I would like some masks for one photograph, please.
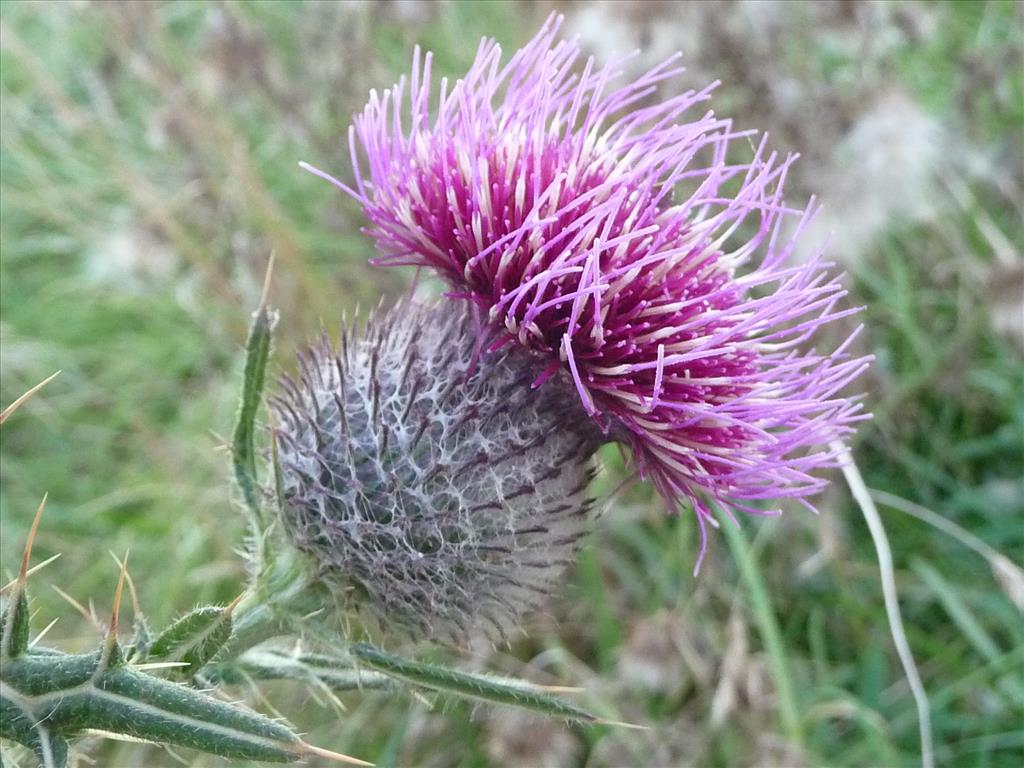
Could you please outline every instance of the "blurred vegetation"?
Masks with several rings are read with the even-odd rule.
[[[436,52],[436,70],[456,77],[472,60],[479,36],[494,35],[509,49],[524,41],[553,7],[581,20],[596,7],[585,3],[5,3],[1,6],[0,403],[5,404],[58,368],[64,373],[4,426],[0,463],[3,571],[11,573],[38,499],[50,493],[35,560],[62,553],[36,580],[37,625],[62,615],[47,641],[74,650],[94,644],[98,631],[43,584],[54,584],[104,616],[117,573],[106,552],[131,550],[131,571],[149,614],[159,623],[201,601],[230,600],[240,587],[242,518],[232,506],[225,438],[231,429],[245,328],[268,255],[278,254],[273,299],[281,311],[275,363],[286,368],[295,347],[347,310],[402,292],[412,275],[368,267],[371,248],[354,205],[295,165],[301,159],[345,174],[347,126],[371,87],[384,88],[406,69],[414,42]],[[720,49],[701,48],[696,62],[725,79],[717,107],[807,152],[795,190],[815,191],[817,168],[846,161],[833,155],[876,91],[896,86],[950,137],[921,194],[934,210],[926,216],[887,212],[882,230],[845,257],[853,302],[866,305],[862,345],[878,357],[866,384],[875,418],[860,431],[855,452],[868,485],[952,520],[1019,565],[1024,561],[1024,262],[1022,258],[1022,10],[1015,2],[776,4],[783,22],[769,72],[736,39],[755,39],[761,3],[629,4],[630,23],[657,30],[660,18],[686,12],[721,30]],[[781,520],[744,521],[755,571],[781,629],[783,661],[800,715],[798,744],[782,729],[776,677],[732,550],[720,536],[699,579],[690,577],[696,534],[689,516],[666,517],[647,487],[629,486],[610,504],[561,597],[511,650],[478,650],[465,664],[587,689],[581,698],[610,718],[650,725],[651,731],[567,728],[513,713],[374,695],[345,698],[346,710],[297,694],[281,709],[313,742],[390,765],[440,766],[915,765],[918,747],[916,715],[885,621],[875,550],[838,476],[816,519],[797,508]],[[1008,767],[1024,763],[1024,623],[1010,583],[960,541],[903,511],[883,505],[907,630],[930,696],[939,764]],[[175,757],[143,746],[103,743],[92,750],[101,765],[176,765]],[[797,84],[820,112],[797,118],[755,78]],[[623,459],[609,451],[597,491],[606,495],[626,477]]]

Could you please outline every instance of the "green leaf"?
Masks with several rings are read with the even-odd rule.
[[[514,706],[550,715],[583,722],[600,722],[596,716],[562,699],[543,693],[530,683],[462,672],[430,664],[409,660],[386,652],[364,643],[358,643],[350,647],[351,654],[365,665],[376,671],[411,684],[426,688],[480,701]]]
[[[393,680],[386,675],[354,667],[351,658],[336,657],[319,654],[291,654],[275,649],[257,649],[248,651],[235,661],[211,664],[203,671],[203,675],[213,682],[232,684],[262,680],[291,679],[338,691],[388,688],[394,686]]]
[[[99,653],[75,655],[49,652],[44,654],[29,653],[4,664],[0,676],[0,698],[4,714],[1,735],[35,750],[38,754],[49,749],[57,755],[65,739],[87,729],[96,729],[156,742],[194,748],[223,757],[276,762],[292,762],[308,754],[308,748],[289,727],[252,711],[145,673],[128,666],[104,667]]]
[[[0,645],[3,657],[15,657],[25,652],[29,643],[30,621],[30,615],[26,593],[23,584],[19,583],[14,586],[15,594],[5,602],[2,623],[0,623]]]
[[[997,644],[974,615],[949,582],[944,579],[938,570],[919,558],[914,558],[911,562],[912,568],[936,596],[947,613],[981,657],[990,662],[997,659],[1001,653]]]
[[[131,646],[131,653],[133,661],[140,661],[145,659],[149,656],[153,638],[147,622],[143,615],[135,615],[133,623],[133,636]]]
[[[238,417],[233,438],[233,451],[235,476],[253,520],[257,525],[256,535],[260,533],[262,518],[262,508],[259,497],[258,479],[256,469],[255,428],[256,416],[261,402],[265,381],[265,374],[270,352],[274,320],[264,301],[254,315],[247,342],[242,392]]]
[[[188,674],[193,674],[214,658],[217,653],[230,639],[233,629],[233,620],[231,611],[226,608],[211,606],[196,609],[175,621],[154,640],[149,650],[149,658],[188,662],[190,666],[181,670]]]

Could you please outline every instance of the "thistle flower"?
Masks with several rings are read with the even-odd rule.
[[[432,268],[452,286],[450,295],[475,303],[502,332],[494,347],[514,342],[547,360],[533,384],[537,389],[560,370],[571,376],[580,404],[607,434],[630,445],[636,465],[671,505],[688,500],[700,526],[702,543],[697,568],[706,550],[706,525],[717,526],[713,506],[763,515],[761,500],[792,497],[804,502],[826,484],[813,471],[836,463],[829,443],[850,433],[861,406],[838,394],[867,364],[848,353],[850,339],[829,353],[803,348],[820,328],[857,310],[840,308],[845,292],[820,256],[799,264],[790,261],[795,242],[814,211],[787,207],[781,193],[793,156],[782,159],[712,112],[692,113],[708,100],[714,86],[651,102],[662,85],[682,72],[671,59],[632,82],[614,86],[621,62],[600,68],[589,58],[579,70],[577,44],[556,38],[561,19],[554,17],[502,67],[500,47],[483,39],[472,67],[453,87],[443,78],[432,108],[431,56],[415,52],[411,76],[371,100],[350,131],[354,187],[312,168],[363,204],[381,255],[376,263]]]
[[[528,353],[511,347],[495,354],[480,354],[477,324],[467,306],[426,307],[407,302],[369,321],[364,337],[351,341],[344,329],[337,351],[325,339],[300,358],[301,377],[282,381],[282,394],[272,402],[278,424],[275,433],[281,477],[283,527],[297,548],[307,553],[317,575],[344,594],[352,588],[384,624],[459,642],[477,627],[492,639],[505,637],[519,615],[540,605],[549,587],[572,560],[587,524],[590,458],[601,436],[574,401],[569,381],[553,381],[541,393],[529,390],[536,372]]]

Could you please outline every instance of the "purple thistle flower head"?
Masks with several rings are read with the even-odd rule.
[[[638,469],[672,505],[688,500],[700,525],[704,557],[707,525],[717,526],[713,506],[763,515],[761,500],[812,497],[826,482],[813,472],[836,463],[830,443],[849,434],[862,406],[839,393],[868,363],[848,353],[852,337],[828,353],[806,346],[822,327],[857,310],[840,306],[845,292],[820,255],[798,263],[790,257],[814,210],[788,208],[781,194],[793,156],[781,158],[704,107],[714,86],[654,101],[661,84],[683,72],[672,58],[631,82],[621,82],[621,60],[600,68],[589,58],[580,68],[578,45],[556,37],[562,18],[552,16],[534,38],[502,65],[499,45],[485,38],[466,77],[432,93],[431,56],[415,53],[411,76],[370,101],[349,132],[355,183],[352,187],[306,165],[363,203],[380,253],[377,264],[431,267],[451,285],[451,295],[476,303],[499,333],[494,348],[512,342],[533,351],[548,363],[535,387],[562,368],[570,374],[581,403],[610,437],[629,444]]]

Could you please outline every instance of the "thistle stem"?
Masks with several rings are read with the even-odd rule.
[[[284,635],[296,635],[313,628],[303,621],[324,607],[329,599],[322,585],[310,581],[302,565],[294,557],[281,554],[269,562],[269,566],[257,574],[247,592],[235,609],[232,635],[217,657],[217,662],[236,658],[251,648],[272,638]]]
[[[259,603],[246,607],[244,599],[236,614],[232,636],[217,656],[217,661],[233,660],[256,645],[287,632],[285,624],[266,603]]]

